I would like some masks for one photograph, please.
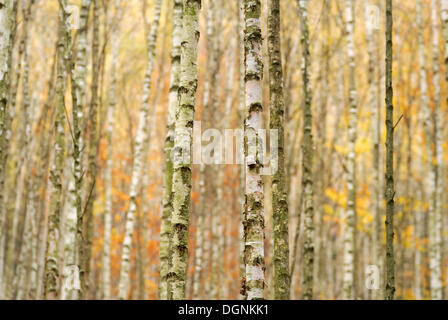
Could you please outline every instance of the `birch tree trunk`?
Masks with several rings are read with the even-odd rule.
[[[115,17],[113,23],[113,28],[111,38],[111,78],[109,92],[109,105],[107,113],[107,126],[106,130],[107,148],[107,156],[105,172],[105,202],[104,225],[104,241],[102,263],[102,298],[108,301],[111,297],[111,276],[110,272],[111,264],[111,247],[110,247],[112,227],[112,219],[113,215],[112,208],[112,194],[113,186],[112,179],[113,157],[113,137],[115,120],[116,98],[117,70],[119,50],[119,26],[122,17],[121,0],[115,0]]]
[[[5,171],[4,160],[6,157],[7,151],[5,147],[5,142],[8,131],[7,123],[8,113],[8,106],[10,102],[10,90],[11,66],[14,28],[15,24],[15,10],[17,10],[17,1],[9,0],[11,1],[5,1],[4,5],[0,10],[0,233],[1,231],[0,240],[0,299],[4,298],[5,283],[6,281],[4,265],[5,259],[5,252],[6,230],[5,226],[7,218],[5,205],[6,206],[4,193],[5,191],[4,185],[5,179]]]
[[[238,60],[239,68],[239,85],[238,90],[239,94],[238,99],[238,129],[244,130],[245,104],[245,54],[244,37],[245,33],[244,12],[244,0],[238,0],[238,38],[239,62]],[[244,194],[245,186],[245,167],[238,165],[239,190],[240,218],[238,239],[239,245],[239,272],[240,282],[242,283],[246,276],[245,272],[244,253],[245,245],[244,241],[245,237],[244,234],[245,216],[244,212],[245,200]],[[244,290],[240,290],[239,300],[243,300],[246,299]],[[237,152],[242,152],[242,150],[237,150]]]
[[[87,59],[86,55],[87,47],[88,19],[92,0],[83,0],[81,4],[80,14],[79,29],[77,32],[76,57],[76,61],[73,61],[71,72],[72,100],[72,115],[73,169],[73,173],[71,179],[72,206],[76,212],[76,238],[74,243],[77,253],[77,257],[75,262],[79,271],[83,271],[83,267],[81,264],[81,258],[84,254],[83,216],[82,197],[82,190],[83,186],[82,181],[83,172],[82,161],[82,151],[83,147],[82,134],[83,112],[85,103],[86,89],[86,72]],[[80,291],[81,298],[83,293]]]
[[[428,87],[427,83],[426,60],[424,49],[422,19],[422,5],[421,0],[416,1],[417,6],[416,10],[417,12],[418,44],[419,74],[420,100],[421,108],[421,112],[423,115],[423,124],[426,143],[426,156],[428,157],[427,164],[424,168],[431,164],[429,159],[432,159],[432,153],[431,146],[429,143],[429,130],[428,128],[430,119],[429,110]],[[417,301],[418,300],[422,299],[421,284],[421,275],[422,249],[419,245],[416,248],[416,279],[418,288],[415,293]],[[424,219],[419,209],[417,213],[416,229],[419,242],[423,241]],[[429,180],[428,189],[430,195],[434,194],[434,186],[431,184],[435,181],[432,177],[433,170],[429,170],[429,174],[427,178]],[[429,209],[430,215],[433,211],[433,202],[429,200]],[[426,162],[422,161],[422,165]]]
[[[100,51],[99,45],[100,21],[100,0],[93,0],[93,13],[92,52],[92,69],[91,98],[88,113],[88,157],[87,161],[88,171],[88,182],[86,185],[85,213],[83,213],[84,219],[82,227],[83,237],[80,250],[79,258],[80,278],[81,285],[80,294],[81,299],[88,297],[90,288],[90,270],[93,224],[93,207],[96,195],[95,189],[97,172],[98,118],[99,93]]]
[[[279,0],[269,0],[268,34],[270,97],[270,130],[278,130],[278,154],[273,156],[278,156],[278,167],[276,173],[271,177],[272,189],[272,198],[274,233],[274,251],[273,255],[274,271],[274,299],[283,300],[289,299],[290,295],[289,290],[290,286],[289,269],[289,244],[288,221],[288,206],[285,180],[284,137],[284,105],[283,84],[282,61],[280,38],[280,23],[281,17]]]
[[[444,59],[446,67],[446,72],[445,77],[447,84],[448,82],[448,0],[440,0],[441,11],[442,25],[444,44]],[[447,95],[447,99],[448,101],[448,97]]]
[[[147,67],[144,82],[143,95],[143,99],[140,111],[139,120],[135,141],[135,153],[133,165],[130,192],[130,201],[129,208],[126,219],[126,227],[121,260],[121,267],[119,283],[119,299],[125,299],[128,293],[129,281],[130,254],[132,243],[132,238],[134,231],[134,222],[136,217],[138,185],[140,181],[142,171],[143,163],[145,159],[144,143],[145,131],[148,124],[149,98],[150,100],[152,71],[153,71],[157,37],[160,17],[162,0],[158,0],[156,3],[154,18],[150,33],[148,33],[149,39],[147,39],[148,43],[148,54]]]
[[[347,53],[349,68],[349,125],[348,129],[349,151],[347,161],[347,208],[345,212],[344,247],[344,263],[343,268],[344,272],[343,285],[345,299],[352,299],[356,298],[356,262],[355,258],[356,244],[356,160],[355,147],[357,136],[357,94],[355,84],[355,66],[354,37],[354,7],[353,0],[346,0],[346,29]]]
[[[442,286],[442,207],[441,203],[442,199],[442,156],[441,145],[442,141],[441,134],[440,94],[439,71],[439,42],[438,13],[437,0],[432,0],[432,8],[431,15],[433,43],[433,75],[434,97],[435,111],[434,109],[433,140],[435,147],[434,149],[431,142],[431,152],[430,161],[433,174],[430,176],[434,178],[434,191],[430,198],[433,203],[433,210],[430,214],[429,245],[430,271],[431,300],[441,300],[443,295]],[[428,135],[425,139],[429,139]]]
[[[394,268],[395,264],[394,257],[394,246],[393,242],[394,234],[394,197],[395,193],[394,186],[394,134],[393,111],[394,113],[393,100],[392,71],[393,54],[392,49],[392,29],[393,25],[392,4],[392,0],[386,0],[386,88],[386,169],[385,176],[386,184],[385,189],[386,211],[386,281],[385,300],[393,300],[395,292],[395,279]]]
[[[68,16],[66,0],[59,0],[59,29],[57,73],[56,93],[57,97],[57,107],[56,116],[54,124],[55,136],[54,157],[50,174],[50,178],[53,188],[50,203],[50,215],[48,219],[48,229],[45,268],[45,299],[58,299],[60,295],[60,282],[59,278],[60,274],[59,265],[59,241],[60,237],[59,233],[61,212],[62,175],[64,162],[65,144],[65,96],[67,72],[66,68],[67,64],[66,58],[70,47],[70,31],[67,23]]]
[[[170,286],[170,299],[177,300],[185,299],[186,293],[186,277],[188,254],[188,231],[190,218],[191,194],[191,161],[192,135],[195,105],[195,95],[197,87],[197,62],[199,31],[199,16],[201,5],[201,0],[183,0],[183,11],[181,51],[181,73],[179,87],[179,105],[176,111],[175,134],[173,162],[173,210],[171,222],[172,226],[172,236],[171,241],[172,251],[170,271],[168,279]]]
[[[380,163],[380,146],[381,142],[380,115],[381,106],[378,102],[378,97],[380,94],[375,82],[375,73],[376,69],[379,78],[380,71],[375,62],[378,57],[375,51],[375,40],[378,33],[373,28],[373,27],[368,20],[366,20],[367,36],[366,34],[369,59],[368,66],[369,74],[368,78],[370,95],[370,107],[373,115],[372,134],[372,140],[374,144],[373,151],[373,172],[374,180],[373,185],[374,195],[373,193],[374,201],[373,207],[374,213],[374,219],[372,237],[372,254],[371,261],[382,271],[382,264],[381,245],[382,241],[381,232],[381,186]],[[380,297],[377,289],[372,292],[374,300]],[[370,4],[370,0],[365,1],[366,7]]]
[[[181,50],[182,26],[182,17],[183,5],[182,0],[175,0],[173,3],[174,7],[173,14],[172,48],[171,55],[171,64],[170,85],[169,104],[167,124],[167,134],[165,140],[165,169],[164,173],[162,221],[161,223],[159,257],[159,271],[160,275],[159,286],[159,298],[167,301],[169,292],[168,279],[168,274],[170,269],[171,247],[170,243],[172,230],[171,223],[171,217],[173,209],[173,164],[171,155],[174,145],[175,122],[176,112],[178,109],[178,95],[180,76]]]
[[[302,37],[301,41],[302,51],[302,72],[304,101],[303,118],[302,167],[302,191],[304,194],[303,202],[304,208],[304,231],[303,274],[302,282],[303,286],[303,298],[309,300],[313,298],[314,253],[314,224],[313,183],[313,147],[312,124],[312,113],[311,109],[312,97],[310,78],[310,69],[311,65],[310,58],[309,33],[308,26],[308,14],[307,7],[308,1],[304,0],[298,0],[301,24]]]
[[[5,156],[5,145],[4,141],[7,134],[6,120],[7,116],[10,93],[10,74],[12,45],[13,47],[12,37],[14,25],[13,12],[14,1],[10,0],[11,1],[4,1],[3,5],[0,9],[0,189],[0,233],[1,231],[0,240],[0,298],[4,297],[5,282],[6,278],[4,275],[4,244],[6,240],[6,231],[4,226],[6,222],[6,214],[4,198],[5,169],[3,165],[3,159]]]
[[[245,75],[245,93],[246,117],[244,130],[245,168],[246,179],[245,184],[245,208],[244,229],[245,246],[244,252],[246,279],[245,284],[245,294],[248,300],[258,300],[263,299],[265,262],[264,253],[264,186],[261,174],[263,165],[261,148],[262,142],[258,132],[262,127],[262,93],[261,84],[263,71],[262,56],[262,41],[260,16],[261,6],[260,0],[244,0],[245,38],[245,62],[246,66]]]

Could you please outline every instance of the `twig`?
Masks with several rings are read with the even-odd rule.
[[[393,129],[394,131],[396,127],[400,122],[401,120],[404,116],[402,113],[400,117],[398,120],[394,126],[393,125]]]

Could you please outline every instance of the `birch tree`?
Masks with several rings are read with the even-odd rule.
[[[259,131],[262,127],[262,93],[261,85],[263,72],[261,23],[260,18],[261,5],[260,0],[244,0],[244,9],[245,31],[244,35],[245,57],[246,68],[245,73],[245,115],[244,138],[245,162],[245,202],[244,235],[245,244],[244,255],[246,277],[245,286],[245,294],[248,300],[258,300],[263,299],[264,283],[265,279],[264,274],[265,267],[264,252],[264,186],[261,174],[263,165],[260,147],[262,139],[259,135]]]
[[[130,201],[129,208],[126,219],[126,228],[121,260],[121,265],[119,285],[119,299],[125,299],[127,295],[129,284],[130,252],[132,244],[132,238],[134,231],[134,224],[137,206],[138,185],[140,181],[145,152],[144,147],[145,128],[148,124],[148,116],[151,87],[151,81],[155,55],[162,0],[157,0],[155,8],[154,18],[150,33],[148,33],[148,54],[147,67],[144,81],[143,92],[143,99],[139,116],[139,123],[137,129],[135,141],[135,154],[133,164],[130,192]]]
[[[168,279],[170,286],[169,298],[175,300],[185,299],[186,293],[186,279],[188,248],[188,231],[190,219],[191,173],[191,159],[192,135],[195,105],[195,95],[197,87],[197,62],[199,31],[199,14],[201,6],[201,0],[183,0],[182,36],[179,91],[179,104],[176,113],[173,164],[173,211],[171,220],[172,232],[171,244],[172,248],[170,272]]]
[[[366,36],[369,60],[368,65],[369,98],[370,102],[370,106],[373,115],[372,132],[372,140],[374,141],[373,156],[373,170],[374,180],[373,184],[374,196],[374,221],[372,237],[372,250],[373,252],[372,261],[381,269],[382,264],[381,247],[382,240],[381,233],[381,186],[380,161],[381,127],[380,122],[380,114],[381,106],[378,102],[380,94],[375,79],[375,70],[379,78],[380,69],[376,67],[376,59],[378,58],[375,49],[375,39],[378,33],[374,28],[372,21],[366,20],[366,27],[367,31]],[[366,8],[370,8],[370,0],[365,0]],[[378,298],[377,289],[373,293],[374,298]]]
[[[60,294],[59,245],[60,234],[59,234],[61,211],[62,176],[64,160],[65,146],[65,96],[67,72],[66,68],[67,64],[66,58],[70,49],[70,31],[68,28],[68,20],[67,4],[66,0],[59,0],[59,38],[58,43],[56,96],[57,94],[56,116],[54,124],[55,137],[54,156],[50,174],[50,178],[53,188],[51,196],[50,213],[48,220],[48,229],[45,268],[45,298],[50,299],[58,299]]]
[[[76,57],[72,63],[71,70],[72,109],[72,137],[73,149],[72,153],[73,161],[73,173],[70,181],[72,200],[72,206],[76,213],[76,230],[75,247],[77,258],[75,262],[80,272],[82,269],[80,256],[84,254],[83,218],[82,195],[82,179],[84,172],[82,164],[82,151],[83,147],[82,132],[82,124],[83,122],[86,91],[87,39],[89,14],[92,0],[83,0],[81,4],[80,13],[79,28],[77,32]]]
[[[3,165],[4,151],[5,153],[4,142],[4,138],[7,133],[6,128],[7,107],[9,103],[10,87],[10,71],[11,66],[12,38],[14,24],[13,13],[14,0],[9,1],[4,1],[3,5],[0,9],[0,207],[0,264],[0,281],[2,282],[0,285],[0,298],[3,298],[4,292],[4,255],[5,229],[4,225],[6,221],[6,216],[4,208],[4,190],[5,170]]]
[[[431,154],[430,158],[432,174],[431,177],[434,178],[434,189],[431,198],[433,212],[430,213],[429,245],[430,267],[430,278],[431,300],[441,300],[443,295],[442,288],[442,205],[442,151],[441,146],[442,142],[441,129],[440,98],[439,69],[439,32],[437,0],[432,0],[431,20],[432,24],[432,28],[433,72],[434,100],[435,105],[433,127],[433,140],[435,147],[431,144]],[[428,135],[425,139],[429,139]]]
[[[171,218],[173,207],[172,201],[173,197],[173,165],[171,157],[171,153],[173,149],[174,143],[175,118],[178,107],[178,95],[180,76],[181,50],[182,24],[182,17],[183,5],[182,0],[175,0],[173,3],[173,23],[172,40],[171,59],[170,88],[167,126],[167,134],[165,140],[165,147],[164,152],[165,160],[163,194],[163,203],[162,218],[160,236],[161,236],[159,252],[159,271],[160,275],[159,286],[159,298],[167,301],[169,292],[168,283],[168,275],[170,267],[170,241],[172,229],[171,226]]]
[[[308,1],[304,0],[298,0],[302,36],[301,40],[302,52],[302,72],[304,101],[303,118],[302,167],[302,183],[304,211],[304,224],[303,281],[303,298],[308,300],[313,298],[314,253],[314,215],[313,192],[313,147],[312,124],[312,112],[311,107],[312,99],[312,95],[310,79],[310,69],[311,65],[310,58],[309,33],[308,26],[308,13],[307,9]]]
[[[357,136],[357,94],[355,84],[355,72],[354,31],[354,7],[353,0],[346,0],[346,30],[347,56],[349,67],[349,114],[348,137],[349,150],[347,160],[347,208],[345,212],[344,245],[344,262],[343,269],[344,277],[343,283],[344,299],[352,299],[356,298],[356,272],[355,268],[356,262],[355,258],[356,244],[356,158],[355,147]]]
[[[112,182],[113,154],[113,138],[115,119],[115,112],[117,101],[116,97],[117,71],[119,48],[119,27],[122,16],[121,0],[115,0],[115,17],[113,20],[113,26],[111,38],[111,76],[109,92],[109,105],[107,113],[107,126],[106,130],[107,148],[107,156],[105,172],[105,202],[104,225],[104,237],[102,275],[102,295],[103,299],[107,300],[111,298],[111,281],[110,277],[111,257],[111,249],[110,245],[112,228],[112,219],[113,215],[112,208],[113,201],[112,196],[113,187]]]

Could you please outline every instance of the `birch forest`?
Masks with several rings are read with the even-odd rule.
[[[448,192],[448,135],[448,70],[448,0],[0,0],[0,300],[437,300],[448,299]]]

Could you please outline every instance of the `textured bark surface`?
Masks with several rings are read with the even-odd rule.
[[[201,6],[201,0],[184,0],[183,7],[181,66],[181,74],[179,86],[179,105],[176,111],[176,119],[173,164],[173,212],[171,221],[172,225],[172,234],[171,243],[172,247],[171,268],[169,275],[170,287],[170,299],[176,300],[185,299],[188,246],[188,231],[190,219],[191,173],[191,161],[192,135],[195,105],[195,95],[197,87],[197,62],[199,31],[199,14]]]
[[[72,205],[76,213],[76,236],[75,245],[78,257],[75,262],[78,267],[78,270],[82,270],[81,262],[79,256],[83,256],[84,252],[83,244],[84,240],[83,232],[82,191],[83,186],[82,181],[83,170],[82,163],[82,151],[83,147],[82,134],[83,113],[86,101],[85,100],[87,83],[86,85],[87,45],[88,21],[92,0],[83,0],[81,4],[80,13],[80,22],[79,29],[77,33],[76,54],[76,61],[73,61],[71,72],[72,108],[72,138],[73,148],[72,152],[73,162],[73,172],[70,183],[72,200]]]
[[[308,11],[307,9],[308,1],[304,0],[298,0],[301,24],[302,67],[303,91],[304,96],[303,123],[302,160],[302,180],[304,219],[303,270],[303,277],[302,281],[303,287],[303,298],[308,300],[313,298],[314,252],[314,228],[313,171],[313,150],[312,119],[312,95],[310,79],[310,67],[311,69],[308,21]]]
[[[167,126],[167,134],[165,140],[165,158],[163,194],[163,203],[162,218],[160,236],[161,236],[159,254],[159,271],[160,275],[159,286],[159,298],[164,300],[168,299],[168,275],[170,267],[170,241],[172,229],[171,226],[171,218],[173,207],[173,165],[171,157],[171,153],[174,145],[174,138],[176,111],[178,110],[178,93],[180,77],[181,48],[182,26],[182,17],[183,5],[182,0],[175,0],[173,3],[173,27],[172,38],[171,61],[170,87]]]
[[[14,0],[4,2],[6,3],[0,8],[0,207],[0,256],[1,260],[0,265],[0,298],[3,298],[5,282],[4,281],[4,246],[5,238],[4,225],[6,221],[6,214],[4,210],[4,186],[5,172],[2,159],[3,159],[5,154],[4,141],[6,134],[6,129],[7,108],[9,103],[10,87],[10,77],[12,37],[14,23],[13,14],[13,6]]]
[[[262,151],[260,147],[262,143],[259,131],[262,127],[262,93],[261,86],[263,73],[262,52],[262,41],[260,17],[261,5],[260,0],[244,0],[245,34],[244,42],[245,48],[245,115],[244,139],[245,157],[245,171],[246,175],[245,186],[245,210],[244,229],[245,244],[244,253],[246,278],[245,285],[245,296],[247,293],[247,300],[258,300],[263,299],[264,284],[265,278],[264,274],[265,268],[264,241],[264,185],[261,173],[263,167],[262,158]]]
[[[59,234],[61,210],[62,176],[64,162],[65,144],[65,96],[67,73],[66,67],[67,63],[66,58],[70,49],[70,33],[67,22],[68,17],[66,0],[59,0],[59,31],[56,93],[57,105],[56,116],[54,124],[55,137],[54,152],[54,157],[50,173],[50,178],[53,188],[51,195],[50,206],[50,215],[48,219],[48,229],[45,268],[45,299],[58,299],[60,295],[60,287],[59,248],[60,234]]]
[[[273,255],[274,269],[274,299],[288,300],[290,296],[289,290],[290,286],[289,269],[289,244],[288,221],[288,209],[285,174],[284,137],[284,106],[283,83],[282,62],[280,36],[280,0],[270,0],[269,5],[268,28],[268,34],[270,97],[270,130],[278,130],[278,167],[276,172],[271,179],[274,233],[274,251]]]
[[[394,198],[395,194],[394,185],[394,130],[393,115],[394,111],[393,102],[392,71],[392,60],[393,56],[392,49],[392,28],[393,24],[392,7],[392,0],[386,0],[386,166],[385,179],[386,183],[385,188],[386,212],[386,281],[385,300],[393,300],[395,293],[395,276],[394,245],[393,241],[394,237]]]
[[[4,298],[6,283],[6,273],[5,266],[3,262],[5,258],[6,224],[7,219],[6,214],[6,204],[4,192],[5,190],[5,166],[7,155],[6,141],[8,136],[8,106],[10,102],[11,76],[11,65],[15,21],[15,12],[17,9],[17,2],[11,0],[6,2],[4,6],[0,9],[0,82],[0,234],[0,295],[0,299]]]

